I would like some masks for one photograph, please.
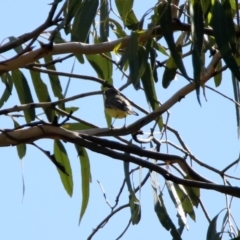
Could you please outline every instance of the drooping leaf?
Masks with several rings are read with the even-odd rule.
[[[218,213],[211,221],[209,225],[207,233],[207,238],[205,239],[210,240],[219,240],[221,239],[219,235],[219,233],[217,233],[217,219],[219,215]]]
[[[138,21],[134,12],[132,9],[133,5],[133,0],[115,0],[115,1],[118,11],[125,26],[132,30],[137,30],[138,28],[139,21]]]
[[[71,34],[71,41],[84,42],[86,42],[90,28],[96,15],[99,4],[99,1],[97,0],[85,0],[85,1],[81,3],[81,5],[78,9],[75,14],[75,17],[73,23]]]
[[[235,28],[233,19],[234,17],[232,13],[232,10],[230,0],[224,0],[226,1],[222,1],[223,11],[224,9],[226,23],[228,27],[226,32],[224,33],[228,35],[229,43],[231,47],[232,54],[235,55],[237,53],[236,42]]]
[[[58,98],[58,99],[62,99],[63,97],[61,84],[58,76],[57,75],[49,74],[48,75],[54,96]],[[44,58],[44,60],[47,65],[47,69],[51,70],[56,71],[55,65],[53,64],[50,65],[49,63],[53,62],[53,60],[52,56],[48,55],[47,54]],[[64,111],[65,107],[64,103],[61,103],[57,106],[62,109],[63,109]]]
[[[141,78],[141,80],[146,98],[148,102],[151,106],[153,110],[157,109],[159,106],[159,104],[157,100],[157,97],[155,89],[153,75],[151,67],[149,63],[148,63],[145,69],[145,71]],[[158,124],[160,129],[164,128],[163,127],[163,122],[162,115],[159,119]]]
[[[166,181],[166,185],[170,196],[177,209],[178,214],[177,215],[179,219],[179,221],[185,225],[188,230],[187,220],[186,217],[186,213],[185,213],[181,202],[176,191],[174,184],[170,181]]]
[[[128,62],[129,66],[129,80],[133,85],[135,89],[139,89],[140,85],[139,83],[141,66],[142,64],[145,65],[147,60],[148,55],[146,51],[144,52],[143,48],[139,52],[138,39],[140,34],[137,32],[132,32],[127,46],[122,56],[119,64],[121,70]],[[143,59],[140,58],[142,57]]]
[[[231,22],[228,15],[227,15],[225,10],[222,4],[217,0],[212,0],[212,25],[215,39],[220,52],[222,57],[226,64],[238,80],[240,81],[240,72],[237,64],[235,59],[234,58],[232,53],[233,49],[230,48],[232,41],[232,31],[231,31],[233,22],[231,19]]]
[[[214,82],[216,87],[220,86],[222,79],[222,71],[219,72],[219,73],[214,76]],[[222,65],[222,61],[220,60],[218,63],[217,68],[216,66],[216,70],[217,72],[220,68],[221,70]]]
[[[100,36],[101,42],[106,42],[108,41],[109,31],[109,10],[108,1],[104,0],[101,0],[100,3]]]
[[[63,185],[66,191],[71,198],[73,191],[73,185],[72,172],[70,162],[66,151],[63,145],[60,140],[55,140],[54,143],[54,155],[57,161],[58,162],[63,166],[68,175],[64,173],[57,168],[59,174]]]
[[[79,156],[80,160],[81,169],[82,185],[82,201],[80,214],[79,223],[80,224],[82,218],[86,210],[88,204],[90,191],[90,187],[89,184],[91,180],[90,165],[90,163],[87,152],[84,148],[80,146],[75,144],[75,147]]]
[[[167,88],[174,79],[176,75],[177,69],[177,67],[174,60],[172,56],[170,56],[166,63],[166,69],[165,67],[164,72],[162,78],[162,86],[165,88]]]
[[[23,50],[22,45],[20,45],[14,48],[14,49],[18,54],[22,52]],[[15,41],[16,39],[17,41],[17,38],[13,36],[11,36],[10,35],[9,40],[10,43]]]
[[[105,53],[106,57],[103,56],[99,54],[90,55],[86,55],[86,57],[92,67],[93,67],[97,74],[99,78],[101,78],[105,80],[110,84],[113,84],[112,73],[113,69],[113,65],[112,63],[109,59],[111,59],[112,57],[110,53]],[[107,114],[105,112],[105,117],[108,125],[110,128],[111,124],[111,117]],[[100,42],[100,38],[99,37],[95,35],[94,39],[94,43],[98,43]],[[110,58],[108,59],[106,58]]]
[[[14,84],[16,90],[21,104],[24,104],[33,103],[33,99],[31,93],[28,83],[25,77],[22,72],[18,69],[14,70],[12,70],[12,80]],[[35,119],[35,109],[33,108],[29,108],[28,110],[24,110],[24,115],[27,123],[29,123]]]
[[[64,29],[66,34],[70,33],[69,32],[70,26],[69,26],[77,11],[80,7],[82,2],[82,0],[68,0],[66,6],[64,10],[65,27]]]
[[[198,207],[200,196],[200,190],[199,188],[184,186],[186,187],[184,187],[187,192],[187,193],[191,200],[192,204],[196,207]],[[191,179],[188,177],[186,177],[186,179]]]
[[[133,198],[130,194],[129,199],[130,197],[129,201],[130,205],[131,217],[132,224],[135,225],[139,223],[141,218],[141,205],[138,199],[137,198]]]
[[[196,216],[194,210],[193,205],[190,198],[187,193],[184,187],[181,185],[174,183],[173,182],[174,186],[174,187],[178,196],[180,200],[185,213],[187,213],[192,219],[192,220],[196,221]]]
[[[21,160],[26,154],[26,150],[27,150],[26,144],[22,143],[17,145],[16,146],[18,155]],[[16,128],[20,126],[16,120],[12,118],[14,124],[14,128]],[[24,186],[23,189],[25,188]]]
[[[9,73],[5,73],[1,75],[1,79],[2,81],[5,85],[5,89],[0,99],[0,108],[2,107],[4,103],[8,100],[12,92],[13,83],[11,75]]]
[[[156,82],[157,84],[158,80],[158,75],[157,71],[156,60],[157,54],[155,49],[151,47],[149,52],[150,58],[151,67],[153,75],[154,82]]]
[[[131,215],[131,220],[133,225],[138,224],[141,218],[141,208],[140,201],[138,200],[132,187],[129,171],[129,162],[123,162],[124,166],[124,169],[125,179],[128,189],[130,195],[129,198],[130,207]]]
[[[46,84],[42,81],[40,74],[41,73],[31,70],[30,69],[30,73],[31,75],[34,88],[39,101],[40,102],[51,102],[51,101]],[[47,117],[49,122],[52,122],[54,116],[54,112],[52,109],[48,108],[43,108],[44,111]]]
[[[240,95],[239,88],[239,82],[235,77],[233,73],[232,74],[232,81],[234,96],[234,100],[238,103],[240,103],[240,97],[239,93]],[[237,122],[238,132],[238,136],[240,136],[240,108],[239,106],[235,104],[236,116]]]
[[[207,20],[207,16],[211,8],[211,1],[207,0],[201,0],[201,3],[204,16],[204,19]]]
[[[126,36],[127,35],[125,31],[123,29],[120,23],[119,23],[115,20],[111,18],[109,18],[109,25],[112,29],[114,33],[115,33],[118,38],[121,38]]]
[[[200,91],[201,78],[202,66],[201,51],[202,51],[204,27],[203,13],[201,4],[199,0],[191,0],[190,3],[190,10],[191,28],[192,42],[193,40],[192,49],[192,53],[193,73],[196,90],[196,93],[199,104],[200,104],[200,95],[199,97]]]
[[[161,194],[157,195],[157,192],[155,188],[153,188],[154,198],[154,209],[161,224],[165,229],[169,231],[170,229],[170,232],[174,240],[180,240],[182,239],[179,233],[178,232],[176,227],[170,217],[164,204],[164,202]]]
[[[170,2],[161,2],[158,6],[159,15],[161,27],[163,34],[164,37],[168,45],[171,55],[177,66],[183,75],[186,79],[190,79],[189,78],[185,69],[181,56],[178,51],[176,45],[174,41],[172,27],[172,23],[171,6]]]

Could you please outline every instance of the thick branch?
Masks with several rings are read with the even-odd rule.
[[[157,165],[152,163],[130,155],[129,154],[121,153],[105,148],[99,144],[85,140],[82,136],[75,132],[69,131],[59,127],[43,125],[25,129],[7,132],[0,134],[0,146],[6,146],[15,145],[21,143],[31,143],[37,140],[45,138],[56,139],[60,139],[69,142],[74,143],[87,148],[91,150],[111,157],[117,160],[126,161],[131,162],[156,172],[163,176],[164,178],[172,181],[176,183],[181,184],[188,186],[214,190],[222,193],[231,195],[240,198],[240,188],[236,187],[226,186],[216,184],[209,182],[204,181],[200,181],[188,180],[182,179],[170,173],[163,168]],[[157,161],[162,154],[155,153],[154,158],[155,156]],[[146,151],[146,154],[141,154],[147,156],[148,156],[149,152],[150,151]]]
[[[125,48],[130,38],[128,35],[127,37],[121,38],[114,41],[101,43],[97,44],[86,44],[78,42],[73,42],[67,43],[57,44],[51,47],[47,46],[44,46],[36,50],[29,52],[24,55],[20,56],[16,59],[14,59],[8,62],[4,62],[0,67],[0,73],[27,66],[29,64],[33,63],[38,60],[48,55],[55,55],[72,53],[77,54],[99,54],[103,53],[110,52],[118,45],[121,44],[121,48]],[[139,42],[144,42],[153,37],[157,36],[162,35],[162,31],[160,25],[152,30],[147,31],[139,37]],[[189,24],[181,23],[180,20],[172,23],[172,29],[175,31],[179,30],[184,31],[189,31],[190,33],[191,28]],[[212,34],[213,30],[205,27],[204,32],[207,34]]]

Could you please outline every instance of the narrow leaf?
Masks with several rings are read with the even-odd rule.
[[[58,76],[56,75],[48,74],[48,75],[54,96],[58,98],[58,99],[62,99],[63,97],[61,84]],[[53,64],[50,65],[49,63],[53,62],[53,60],[52,56],[48,55],[44,57],[44,60],[47,65],[47,69],[51,70],[56,71],[55,65]],[[60,108],[64,110],[65,108],[65,107],[64,103],[62,103],[58,105],[59,107]]]
[[[109,31],[109,10],[108,1],[106,0],[101,0],[100,7],[100,36],[101,42],[106,42],[108,41]]]
[[[176,45],[174,41],[172,27],[172,23],[171,6],[170,2],[161,2],[159,5],[158,9],[159,9],[160,22],[163,33],[163,35],[168,45],[171,55],[175,62],[177,66],[183,75],[186,79],[189,79],[180,55],[177,50]]]
[[[16,146],[19,158],[21,159],[26,155],[26,151],[27,149],[26,144],[22,143],[17,145]],[[16,121],[12,118],[14,124],[14,128],[16,128],[20,126],[17,121]],[[25,188],[24,186],[23,188]],[[24,184],[24,181],[23,182]]]
[[[139,75],[139,71],[141,64],[141,62],[139,54],[139,48],[138,43],[139,33],[137,32],[132,32],[127,46],[123,54],[119,64],[120,64],[120,69],[124,69],[122,68],[126,65],[127,61],[129,65],[129,72],[130,72],[129,76],[129,80],[133,85],[135,89],[139,89],[140,85],[139,84],[139,80],[140,76]],[[144,60],[146,60],[146,56],[142,56],[144,57]]]
[[[57,168],[59,174],[63,185],[66,191],[69,195],[71,198],[73,191],[73,185],[72,172],[70,162],[66,151],[63,145],[60,140],[55,140],[54,143],[54,155],[58,163],[59,162],[65,169],[65,170],[68,174],[68,175],[64,173]]]
[[[185,213],[180,200],[175,189],[175,188],[174,184],[170,181],[166,181],[166,185],[170,196],[177,209],[178,214],[177,215],[180,221],[181,222],[185,225],[188,230],[187,220],[186,217],[186,213]]]
[[[20,53],[23,51],[22,45],[20,45],[14,48],[14,50],[17,51],[15,52],[19,54]],[[9,41],[10,43],[15,41],[16,39],[17,41],[17,38],[13,36],[11,36],[10,38],[9,36]]]
[[[215,38],[217,44],[222,57],[226,64],[238,80],[240,81],[240,72],[237,64],[232,54],[232,49],[230,48],[230,44],[232,41],[231,31],[230,33],[228,29],[231,29],[229,18],[229,17],[226,13],[222,4],[217,0],[212,0],[213,9],[212,12],[212,25]]]
[[[159,107],[159,103],[158,102],[155,88],[154,83],[153,75],[151,67],[149,63],[148,63],[145,69],[145,71],[141,78],[141,80],[146,98],[148,102],[151,106],[153,110],[157,109]],[[160,129],[164,128],[163,127],[163,122],[162,115],[159,119],[158,124]]]
[[[118,38],[121,38],[126,36],[127,35],[125,31],[123,29],[120,23],[119,23],[115,20],[110,18],[109,21],[109,25]]]
[[[96,15],[99,3],[99,1],[97,0],[85,0],[85,1],[81,3],[81,8],[80,6],[75,15],[75,16],[72,28],[71,37],[71,41],[84,42],[86,42],[90,28]]]
[[[216,76],[215,74],[214,79],[215,87],[216,87],[220,86],[222,79],[222,71],[220,71]],[[216,66],[216,71],[220,70],[222,67],[222,63],[221,59],[218,63],[217,68]]]
[[[165,229],[169,231],[170,229],[170,232],[174,240],[181,240],[181,237],[178,232],[176,227],[172,221],[170,217],[164,204],[164,202],[161,194],[157,195],[157,192],[155,188],[153,188],[154,196],[154,209],[161,224]]]
[[[12,92],[13,83],[11,75],[9,73],[5,73],[1,75],[1,79],[2,81],[5,85],[5,89],[0,99],[0,108],[2,107],[4,103],[8,100]]]
[[[65,33],[68,34],[69,32],[70,27],[69,26],[71,21],[75,15],[75,14],[80,7],[82,2],[82,0],[68,0],[66,6],[64,10],[65,27],[64,30],[65,28]]]
[[[81,169],[82,185],[82,201],[80,214],[79,223],[80,224],[82,218],[87,208],[88,202],[89,200],[90,188],[89,184],[91,180],[90,165],[90,163],[87,152],[84,148],[75,144],[75,147],[78,153],[80,160]]]
[[[190,198],[185,189],[183,186],[175,183],[173,183],[174,185],[174,187],[178,196],[180,200],[185,213],[187,213],[192,219],[192,220],[196,221],[196,216],[194,210],[193,205]]]
[[[132,11],[133,4],[133,0],[115,0],[115,1],[118,11],[125,26],[132,30],[137,30],[139,22],[137,19],[135,14],[133,10]]]
[[[12,70],[12,79],[19,98],[21,104],[33,103],[33,99],[31,93],[28,83],[25,77],[22,72],[18,69],[14,70]],[[27,124],[35,119],[35,109],[33,108],[31,108],[27,110],[24,110],[24,114]]]
[[[128,190],[130,194],[129,199],[131,215],[131,220],[133,225],[138,224],[141,218],[141,207],[140,202],[137,198],[132,187],[131,180],[130,181],[129,166],[129,162],[123,162],[124,166],[124,170],[126,185],[127,183]]]
[[[210,240],[214,240],[212,239],[216,240],[219,239],[219,240],[222,238],[216,237],[217,235],[217,219],[219,215],[218,213],[211,221],[209,225],[207,233],[207,238],[205,239]]]
[[[173,58],[173,57],[170,56],[166,63],[166,69],[165,67],[164,72],[162,78],[162,86],[165,88],[167,88],[174,79],[176,75],[177,71],[177,67]]]
[[[203,32],[204,28],[203,13],[201,4],[199,0],[193,0],[191,1],[190,2],[190,9],[191,29],[191,33],[193,42],[192,49],[193,53],[192,54],[193,72],[195,85],[196,89],[197,98],[200,105],[201,105],[200,100],[200,95],[199,97],[200,91],[201,78],[202,64],[201,54],[203,42]]]
[[[51,101],[46,84],[43,82],[40,76],[40,73],[35,71],[30,70],[30,73],[31,75],[34,88],[39,101],[40,102],[51,102]],[[54,111],[50,108],[43,108],[44,111],[47,117],[49,122],[52,122],[54,115]]]

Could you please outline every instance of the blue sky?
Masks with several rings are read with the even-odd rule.
[[[52,239],[65,240],[86,239],[91,232],[110,211],[103,197],[97,179],[103,186],[109,200],[113,205],[124,175],[122,162],[88,151],[91,165],[92,180],[89,206],[79,227],[78,223],[81,201],[81,183],[79,162],[75,148],[67,142],[66,146],[72,166],[74,181],[74,192],[72,198],[67,195],[62,185],[56,169],[43,154],[31,146],[27,146],[27,153],[23,160],[19,160],[15,147],[1,148],[0,169],[0,188],[2,192],[0,202],[0,239],[43,239],[48,240]],[[198,105],[195,92],[191,93],[170,109],[169,126],[177,129],[191,151],[198,159],[221,170],[239,156],[239,144],[235,114],[235,107],[233,103],[206,88],[207,102],[201,95],[202,107]],[[50,8],[47,1],[25,1],[4,1],[0,18],[2,29],[0,33],[0,41],[10,36],[18,36],[33,30],[44,21]],[[142,218],[139,224],[135,226],[131,226],[122,239],[151,239],[156,238],[171,239],[170,234],[160,225],[153,209],[153,196],[150,182],[147,182],[141,193],[142,211]],[[106,122],[104,116],[102,96],[94,96],[87,99],[81,99],[67,105],[81,108],[75,115],[100,127],[106,127]],[[93,239],[99,240],[106,239],[116,239],[126,226],[130,216],[130,209],[125,209],[108,222],[106,226],[97,233]],[[200,208],[195,210],[197,218],[196,223],[188,218],[189,231],[184,230],[183,239],[205,239],[208,224]],[[202,200],[211,219],[226,206],[226,198],[222,195],[209,190],[201,191]],[[72,79],[67,96],[91,91],[100,90],[100,86],[95,83],[91,83],[78,79]],[[180,88],[188,83],[179,76],[166,90],[161,87],[161,81],[157,84],[156,88],[160,101],[164,102]],[[148,110],[143,93],[134,91],[131,87],[123,92],[129,98]],[[233,97],[230,74],[226,71],[223,75],[222,85],[217,89],[228,96]],[[134,4],[138,18],[156,1],[143,1],[137,0]],[[164,201],[172,218],[177,226],[176,209],[169,197],[165,186],[164,195]],[[77,63],[75,67],[75,73],[97,76],[91,67]],[[194,163],[194,167],[199,173],[216,182],[222,184],[222,179],[198,166]],[[234,199],[232,203],[232,209],[236,222],[240,224],[239,199]],[[114,70],[114,85],[119,88],[125,81],[115,68]],[[67,72],[71,71],[73,61],[71,60],[65,63],[57,64],[57,69]],[[10,107],[20,103],[14,90],[11,98],[2,108]],[[50,152],[53,148],[53,142],[49,140],[42,140],[37,143]],[[12,122],[6,116],[1,116],[1,128],[12,127]],[[126,190],[120,200],[120,205],[127,203],[128,194]],[[188,73],[192,76],[191,60],[186,60],[186,66]],[[24,199],[22,193],[22,168],[26,187]],[[239,168],[234,167],[228,172],[239,177]],[[127,118],[127,125],[137,119],[134,115]],[[63,87],[67,86],[67,78],[60,78]],[[116,120],[116,126],[122,126],[124,120]],[[2,60],[12,55],[5,53],[0,56]],[[164,187],[164,179],[159,177],[160,187]],[[25,70],[24,72],[31,87],[31,79]],[[169,140],[176,142],[175,138],[169,133]],[[43,80],[47,83],[49,77],[42,75]],[[207,84],[214,87],[214,83],[211,79]],[[149,133],[149,125],[142,130]],[[170,153],[177,153],[176,151],[170,148]],[[233,181],[233,185],[240,184]],[[159,75],[163,74],[161,69]],[[137,173],[135,179],[139,178]]]

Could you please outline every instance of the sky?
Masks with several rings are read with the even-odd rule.
[[[101,182],[109,201],[113,205],[123,179],[123,162],[88,151],[91,167],[92,180],[89,204],[80,226],[78,224],[81,202],[81,182],[79,161],[74,146],[67,142],[66,147],[72,167],[74,183],[74,190],[72,198],[68,196],[63,187],[55,167],[44,155],[32,146],[27,146],[27,153],[23,160],[19,160],[15,147],[1,148],[0,169],[0,188],[2,192],[0,202],[0,239],[66,240],[87,239],[91,232],[110,212],[97,181]],[[170,109],[169,126],[176,128],[195,157],[212,166],[221,169],[239,157],[239,144],[234,104],[230,101],[211,91],[206,88],[206,98],[201,94],[202,107],[198,104],[195,92],[191,93]],[[10,36],[18,36],[33,30],[44,21],[50,8],[48,0],[38,1],[23,0],[21,1],[4,1],[0,18],[2,25],[0,36],[0,42]],[[141,191],[142,217],[140,223],[130,227],[122,239],[171,239],[170,235],[160,224],[154,212],[153,205],[153,195],[149,180]],[[87,99],[81,99],[68,104],[67,106],[76,106],[80,108],[74,115],[101,127],[107,127],[104,115],[102,96],[92,96]],[[125,228],[130,218],[130,209],[125,209],[113,217],[104,228],[99,230],[93,239],[99,240],[106,239],[116,239]],[[195,209],[196,217],[196,223],[187,217],[189,230],[184,230],[183,239],[205,239],[207,230],[208,224],[200,208]],[[227,206],[225,196],[212,191],[202,190],[201,195],[203,203],[211,219]],[[69,97],[81,93],[100,90],[100,85],[77,79],[72,79],[67,95]],[[163,89],[160,81],[156,86],[157,93],[162,103],[168,99],[179,89],[187,84],[186,80],[179,77],[167,89]],[[131,86],[122,93],[149,111],[143,93],[134,91]],[[230,73],[225,70],[221,86],[217,90],[232,98],[233,96]],[[176,208],[169,197],[165,186],[163,193],[165,203],[168,207],[169,213],[177,226]],[[136,0],[134,8],[139,18],[155,1],[144,1]],[[201,174],[213,181],[222,184],[221,178],[202,168],[193,163],[193,167]],[[97,76],[91,67],[77,63],[74,72],[79,74]],[[237,224],[240,224],[239,199],[232,199],[232,212]],[[118,88],[126,82],[115,68],[114,71],[114,85]],[[3,108],[10,107],[20,103],[14,90],[12,96]],[[57,65],[57,69],[63,69],[66,73],[71,71],[73,60]],[[49,151],[53,151],[53,142],[49,140],[41,140],[37,143]],[[12,122],[5,116],[1,116],[1,128],[12,127]],[[128,194],[126,190],[120,199],[120,205],[128,203]],[[239,166],[230,170],[229,173],[239,177]],[[192,76],[191,59],[186,64],[188,73]],[[127,125],[139,118],[130,115],[127,119]],[[61,76],[61,86],[65,87],[68,79]],[[1,60],[10,57],[12,53],[0,54]],[[116,127],[122,126],[124,120],[116,120]],[[160,187],[164,188],[164,179],[159,176]],[[25,192],[23,197],[22,176],[24,176]],[[31,86],[31,80],[26,70],[23,70]],[[171,141],[176,143],[175,137],[170,134],[168,136]],[[214,88],[213,79],[206,84]],[[47,75],[42,75],[43,80],[47,83],[48,79]],[[149,125],[142,130],[149,133]],[[222,211],[220,222],[227,211]],[[170,148],[170,153],[180,153]],[[239,186],[238,181],[232,184]],[[159,70],[160,77],[163,70]],[[143,169],[143,176],[147,172]],[[133,176],[138,179],[140,175]]]

